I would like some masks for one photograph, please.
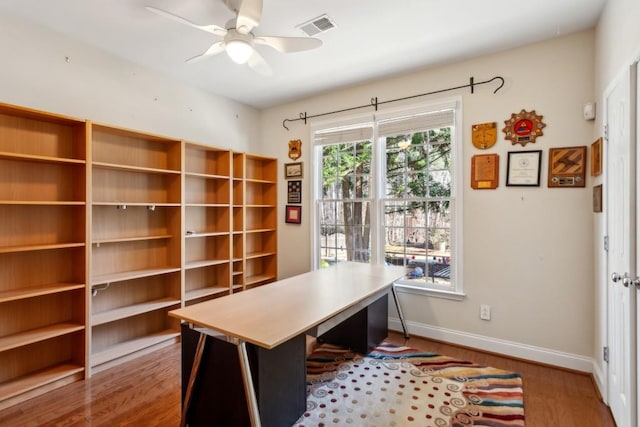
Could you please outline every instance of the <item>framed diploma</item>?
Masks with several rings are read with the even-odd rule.
[[[479,155],[474,155],[471,160],[471,187],[474,189],[493,189],[497,188],[498,184],[499,160],[498,154],[483,154]]]
[[[540,182],[541,162],[542,150],[508,152],[506,186],[531,186],[540,187]]]

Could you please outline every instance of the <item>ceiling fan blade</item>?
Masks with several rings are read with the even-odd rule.
[[[286,53],[291,52],[296,52],[314,49],[322,45],[322,41],[316,38],[296,37],[256,37],[254,40],[255,43],[269,46],[280,52]]]
[[[272,76],[272,70],[270,66],[266,62],[262,56],[254,49],[254,51],[252,55],[247,62],[250,68],[251,68],[259,74],[266,76]]]
[[[153,13],[180,23],[215,35],[222,36],[226,36],[227,30],[223,28],[213,24],[207,25],[202,25],[196,24],[186,19],[163,10],[150,6],[144,6],[147,10]]]
[[[260,24],[262,14],[263,4],[262,0],[242,0],[238,10],[238,15],[236,21],[236,30],[243,34],[247,34]]]
[[[207,57],[213,56],[222,52],[225,50],[226,45],[224,41],[220,41],[211,45],[208,50],[201,54],[193,57],[186,60],[187,63],[191,63],[196,62],[203,59]]]

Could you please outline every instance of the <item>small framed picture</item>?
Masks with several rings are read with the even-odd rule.
[[[593,212],[597,213],[601,213],[602,211],[603,188],[602,184],[600,184],[593,187]]]
[[[301,224],[301,206],[298,206],[286,205],[285,222],[288,223],[297,224]]]
[[[602,138],[598,138],[595,142],[591,144],[591,165],[590,172],[591,176],[599,176],[602,172]]]
[[[285,179],[303,178],[303,162],[298,162],[294,163],[284,163],[284,171]]]
[[[301,204],[301,186],[302,180],[291,180],[287,182],[287,186],[288,190],[287,197],[287,203],[294,204]]]
[[[526,151],[508,152],[507,167],[507,177],[506,186],[531,186],[540,187],[541,159],[542,150],[533,150],[531,151]]]

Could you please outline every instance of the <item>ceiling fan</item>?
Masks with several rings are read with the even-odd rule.
[[[149,11],[172,20],[223,38],[222,40],[215,42],[204,52],[187,60],[187,62],[194,62],[226,51],[230,58],[238,64],[248,63],[251,68],[260,74],[271,75],[271,69],[255,48],[255,45],[265,45],[283,53],[298,52],[312,49],[322,46],[322,41],[316,38],[294,37],[257,36],[252,32],[260,24],[262,13],[262,0],[223,0],[224,3],[236,13],[236,18],[227,22],[224,28],[214,24],[200,25],[161,9],[150,6],[145,7]]]

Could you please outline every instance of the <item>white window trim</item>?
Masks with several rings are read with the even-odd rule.
[[[310,141],[313,141],[314,130],[378,120],[441,108],[455,108],[455,114],[454,123],[455,127],[451,142],[452,146],[452,160],[454,164],[452,179],[452,197],[455,201],[456,207],[451,219],[452,223],[452,240],[455,245],[455,261],[452,273],[455,279],[453,290],[408,285],[404,283],[396,283],[396,290],[400,292],[461,301],[467,296],[464,292],[463,261],[463,216],[464,208],[463,204],[464,182],[464,150],[463,105],[461,96],[449,98],[381,111],[375,113],[360,114],[337,120],[326,120],[313,123],[310,128]],[[311,252],[311,265],[314,270],[320,268],[318,252],[319,248],[318,236],[319,216],[317,200],[320,194],[319,184],[322,178],[321,156],[316,155],[317,148],[314,144],[312,157],[313,195],[312,202],[314,206],[311,231],[311,242],[313,246]],[[381,192],[384,187],[383,177],[377,172],[372,183],[372,191],[375,195],[372,207],[377,214],[372,217],[371,230],[380,230],[380,220],[383,216],[381,198]],[[382,145],[378,143],[378,129],[374,125],[372,163],[377,171],[384,167],[381,163],[384,158]],[[378,232],[371,232],[371,262],[378,264],[384,263],[384,251],[380,252]]]

